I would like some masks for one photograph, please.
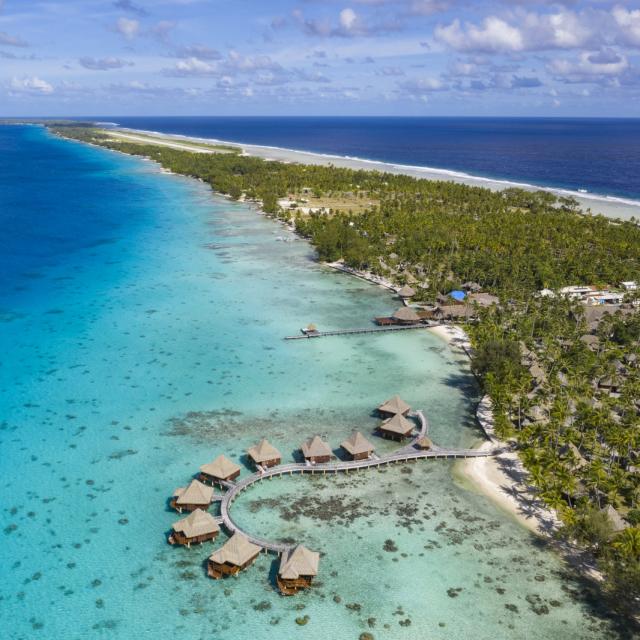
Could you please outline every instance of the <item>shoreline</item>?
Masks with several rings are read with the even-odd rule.
[[[617,196],[610,196],[593,193],[585,194],[578,191],[556,187],[536,185],[530,183],[471,175],[464,172],[430,167],[415,166],[356,157],[345,156],[224,140],[158,132],[120,127],[105,130],[120,132],[127,134],[139,134],[155,138],[165,146],[180,147],[174,140],[184,140],[186,146],[190,143],[231,146],[240,149],[244,155],[256,157],[266,160],[311,165],[332,166],[357,170],[371,170],[435,181],[446,181],[499,191],[509,188],[518,188],[530,191],[546,191],[560,197],[572,197],[576,199],[583,210],[591,209],[592,213],[625,220],[633,217],[640,218],[640,201]],[[193,147],[184,150],[194,151]]]

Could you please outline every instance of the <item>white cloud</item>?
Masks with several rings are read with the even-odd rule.
[[[612,12],[613,17],[621,32],[622,38],[626,44],[634,46],[640,46],[640,9],[634,10],[628,10],[621,6],[615,6]]]
[[[608,81],[615,79],[629,69],[629,63],[627,57],[610,50],[595,52],[581,52],[577,61],[573,61],[565,59],[554,59],[548,66],[549,72],[564,82],[572,83]]]
[[[138,20],[125,18],[119,18],[116,24],[116,31],[123,35],[126,38],[130,40],[134,38],[139,32],[140,24]]]
[[[49,83],[35,76],[31,77],[13,78],[10,84],[10,89],[13,93],[22,94],[34,94],[32,95],[43,94],[45,95],[54,93],[54,87]]]
[[[341,11],[339,16],[339,20],[341,27],[348,31],[349,31],[355,27],[358,17],[354,10],[350,8],[346,8]]]
[[[435,37],[440,41],[459,51],[480,51],[489,52],[512,51],[521,51],[524,47],[524,40],[520,30],[510,25],[500,18],[493,16],[486,17],[480,27],[467,22],[462,28],[460,21],[456,19],[448,26],[438,26],[435,31]]]

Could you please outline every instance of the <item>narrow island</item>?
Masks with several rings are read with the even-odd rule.
[[[380,172],[262,160],[242,153],[240,147],[155,139],[146,135],[71,124],[50,126],[56,135],[155,160],[167,171],[199,179],[233,200],[251,202],[310,241],[322,263],[398,290],[402,306],[378,321],[378,325],[437,321],[448,325],[446,334],[459,340],[453,326],[461,326],[469,337],[472,367],[486,396],[481,407],[494,440],[508,448],[508,454],[497,458],[500,474],[477,466],[466,471],[484,479],[485,490],[506,490],[497,484],[506,479],[512,502],[533,508],[534,501],[554,515],[547,532],[568,547],[588,552],[610,609],[631,618],[637,616],[640,593],[640,312],[640,229],[635,219],[619,220],[582,211],[574,198],[512,188],[501,191]]]

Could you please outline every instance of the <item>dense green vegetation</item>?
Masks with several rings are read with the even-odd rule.
[[[603,284],[640,279],[640,229],[635,221],[616,221],[579,212],[576,201],[546,193],[510,189],[499,192],[447,182],[436,182],[383,173],[273,162],[230,154],[197,154],[164,147],[110,141],[90,128],[56,128],[63,135],[152,158],[174,172],[200,178],[222,194],[261,201],[266,212],[286,219],[295,214],[296,229],[314,244],[322,260],[342,259],[349,265],[393,278],[398,282],[419,282],[418,296],[427,301],[469,280],[500,296],[504,304],[481,310],[479,320],[468,327],[475,347],[473,366],[484,388],[493,400],[497,432],[504,439],[513,439],[544,500],[558,511],[565,524],[562,534],[591,548],[606,576],[605,588],[615,609],[637,615],[640,593],[640,415],[640,313],[604,318],[594,334],[585,322],[582,305],[561,297],[538,297],[540,288],[557,288],[570,284]],[[365,194],[376,203],[358,215],[347,213],[301,215],[280,211],[277,199],[310,190],[318,196]],[[603,508],[613,506],[631,526],[617,533]]]

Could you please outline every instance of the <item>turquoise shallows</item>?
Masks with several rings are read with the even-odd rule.
[[[480,496],[455,484],[449,462],[431,461],[339,477],[288,477],[256,485],[233,504],[234,516],[255,534],[297,540],[322,553],[319,578],[311,592],[285,599],[273,589],[274,557],[264,555],[239,578],[216,582],[205,577],[204,560],[225,538],[189,550],[169,547],[165,535],[178,517],[166,505],[174,489],[187,483],[200,466],[222,452],[236,462],[264,434],[289,458],[305,437],[320,432],[336,447],[356,427],[368,435],[376,424],[370,410],[395,392],[428,414],[435,442],[466,447],[480,436],[471,416],[477,391],[465,363],[434,336],[420,332],[285,342],[281,338],[314,321],[320,328],[359,326],[397,306],[388,293],[315,264],[309,246],[249,207],[214,197],[202,183],[161,173],[153,163],[56,139],[37,127],[0,127],[0,215],[3,222],[0,303],[0,614],[3,639],[166,638],[236,640],[260,638],[355,639],[365,631],[383,639],[607,638],[614,633],[590,608],[578,581],[565,574],[559,558]],[[383,452],[394,445],[373,439]],[[303,630],[294,620],[309,616]]]

